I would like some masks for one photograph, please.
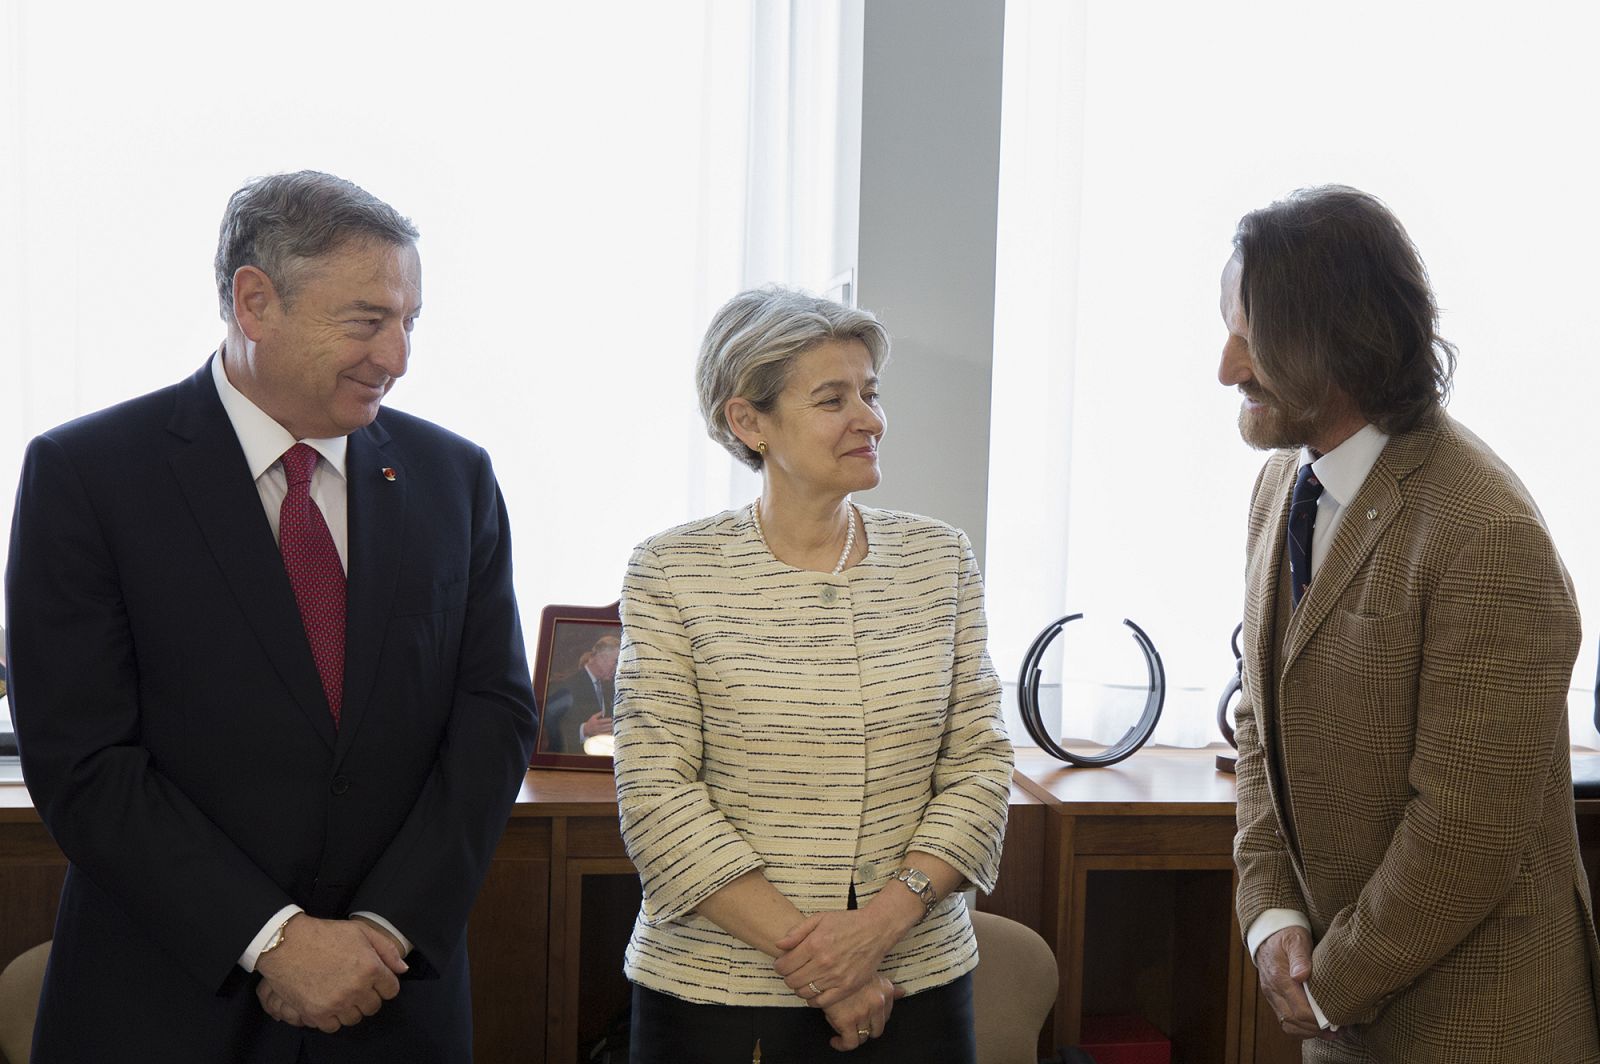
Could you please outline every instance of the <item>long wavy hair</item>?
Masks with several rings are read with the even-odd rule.
[[[1329,185],[1299,190],[1284,199],[1245,215],[1238,224],[1233,243],[1241,262],[1240,289],[1252,357],[1276,395],[1299,418],[1316,421],[1345,395],[1366,420],[1390,435],[1412,429],[1426,413],[1447,401],[1456,361],[1456,348],[1438,334],[1438,311],[1423,261],[1401,223],[1378,198],[1347,186]]]

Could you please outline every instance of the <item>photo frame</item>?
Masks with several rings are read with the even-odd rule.
[[[540,723],[530,767],[611,772],[612,762],[610,741],[616,663],[621,637],[619,602],[599,607],[549,605],[542,610],[532,678]]]

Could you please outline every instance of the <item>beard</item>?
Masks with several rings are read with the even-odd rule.
[[[1262,389],[1241,387],[1240,391],[1251,401],[1259,405],[1254,409],[1242,405],[1238,419],[1240,435],[1248,445],[1261,450],[1296,448],[1307,445],[1318,436],[1322,421],[1326,420],[1288,413],[1283,408],[1276,397]]]

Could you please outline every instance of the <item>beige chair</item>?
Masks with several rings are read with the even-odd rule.
[[[974,1004],[979,1064],[1038,1064],[1038,1040],[1046,1017],[1055,1002],[1059,981],[1056,959],[1045,939],[1021,923],[990,913],[975,911],[971,914],[981,960],[974,976]]]
[[[35,1018],[51,943],[47,942],[30,949],[16,957],[0,973],[0,1059],[7,1064],[28,1064]]]

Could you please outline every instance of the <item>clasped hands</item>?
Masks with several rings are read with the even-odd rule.
[[[822,1009],[836,1035],[829,1043],[837,1051],[849,1051],[882,1034],[894,1004],[905,992],[876,971],[886,953],[901,936],[865,909],[818,913],[806,918],[776,943],[780,952],[773,966],[788,987],[811,1006]]]
[[[383,928],[359,917],[348,920],[319,920],[302,913],[290,918],[280,944],[259,959],[256,970],[263,976],[256,993],[265,1011],[272,1018],[291,1025],[312,1027],[330,1034],[376,1013],[385,1001],[393,999],[399,992],[398,976],[409,970],[396,940]]]

